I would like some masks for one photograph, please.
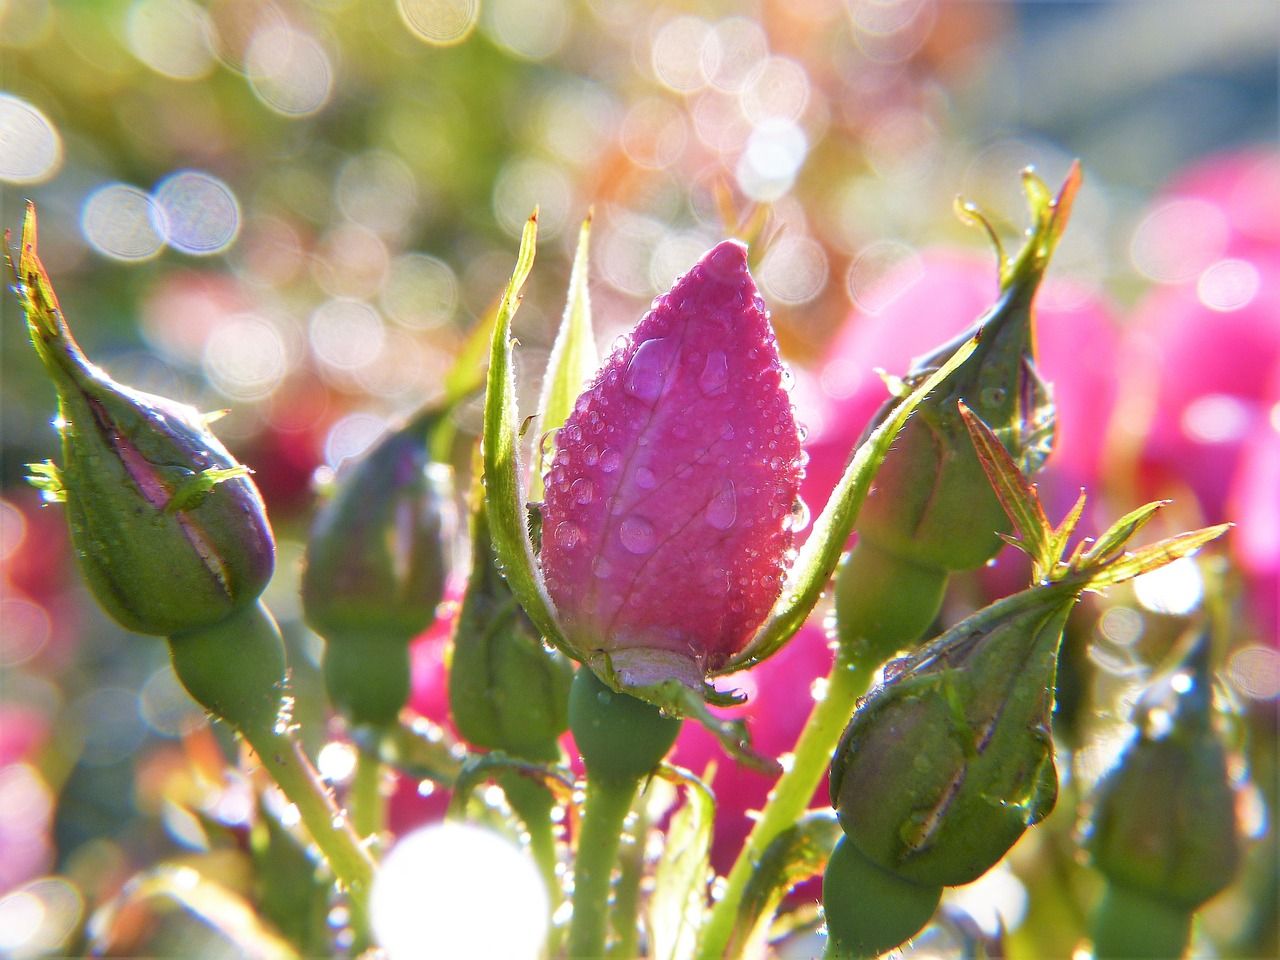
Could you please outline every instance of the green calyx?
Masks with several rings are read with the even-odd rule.
[[[118,384],[85,358],[65,321],[37,252],[35,212],[29,208],[16,273],[31,340],[57,391],[62,465],[33,464],[33,482],[49,500],[65,503],[72,540],[84,577],[104,609],[125,627],[141,633],[168,635],[210,626],[251,605],[265,587],[274,568],[274,541],[261,498],[247,474],[208,429],[208,419],[189,407]]]
[[[1114,884],[1171,907],[1190,912],[1224,889],[1236,875],[1241,856],[1234,793],[1227,770],[1226,750],[1213,726],[1212,683],[1207,636],[1195,640],[1175,668],[1156,680],[1146,691],[1135,709],[1136,736],[1095,790],[1088,844],[1094,865]]]
[[[1089,920],[1094,947],[1092,953],[1095,960],[1174,960],[1184,955],[1190,939],[1193,914],[1187,911],[1119,884],[1109,883],[1101,901]]]
[[[831,796],[846,835],[868,859],[905,880],[931,887],[971,882],[996,863],[1029,825],[1046,816],[1057,794],[1049,727],[1058,642],[1075,594],[1058,590],[1032,590],[996,604],[945,633],[867,699],[844,734],[831,769]]]
[[[611,783],[633,783],[647,777],[657,766],[673,745],[682,723],[678,718],[664,716],[657,707],[629,695],[612,690],[589,669],[583,668],[576,672],[569,695],[569,726],[587,769],[588,777]]]
[[[878,664],[926,633],[939,611],[948,578],[946,571],[930,566],[923,566],[882,549],[871,540],[859,539],[837,573],[835,588],[836,621],[840,638],[858,663]]]
[[[474,745],[532,760],[549,761],[558,757],[558,739],[568,726],[568,703],[574,668],[567,656],[546,647],[496,567],[490,540],[486,507],[478,501],[472,513],[473,562],[467,588],[454,630],[449,676],[450,714],[460,735]]]
[[[899,945],[920,931],[933,915],[938,905],[942,891],[941,886],[922,886],[903,879],[868,860],[846,836],[839,840],[827,864],[823,882],[823,904],[828,933],[827,957],[833,960],[858,960],[875,957]]]

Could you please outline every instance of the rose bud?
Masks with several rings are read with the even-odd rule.
[[[208,419],[190,407],[118,384],[86,359],[71,333],[37,251],[37,226],[34,208],[28,206],[17,270],[17,289],[27,316],[30,338],[57,391],[62,452],[61,468],[49,463],[33,465],[33,483],[45,492],[46,499],[65,501],[73,545],[85,578],[102,607],[123,626],[143,634],[170,635],[210,626],[251,606],[268,582],[274,566],[274,541],[261,498],[247,473],[207,428]]]
[[[302,590],[304,615],[309,625],[326,639],[324,674],[331,699],[356,723],[387,723],[394,719],[407,700],[409,689],[409,642],[432,622],[443,592],[453,534],[453,495],[449,467],[433,462],[429,450],[430,435],[443,413],[434,409],[419,414],[383,438],[346,473],[338,478],[336,491],[318,513],[307,548]]]
[[[1093,811],[1087,842],[1095,867],[1108,879],[1107,890],[1092,923],[1096,957],[1175,957],[1185,951],[1194,911],[1230,884],[1239,866],[1241,852],[1234,798],[1224,746],[1215,730],[1209,638],[1198,636],[1178,665],[1147,688],[1135,708],[1136,734],[1112,770],[1099,782],[1092,800]]]
[[[483,503],[479,502],[472,513],[472,567],[453,632],[452,656],[448,673],[449,712],[459,734],[472,745],[533,761],[554,762],[559,756],[558,740],[568,727],[568,698],[574,670],[571,661],[558,651],[548,651],[496,567]]]
[[[1037,224],[1019,255],[1010,263],[1001,262],[1001,297],[975,325],[982,337],[973,355],[923,403],[907,423],[880,470],[856,523],[858,541],[837,578],[837,619],[842,642],[856,645],[867,659],[881,660],[925,632],[937,612],[949,572],[979,567],[999,551],[1008,522],[977,458],[956,404],[963,399],[987,422],[1027,475],[1036,472],[1045,462],[1054,430],[1054,406],[1036,368],[1032,319],[1034,299],[1056,243],[1064,227],[1080,180],[1077,166],[1055,200],[1031,173],[1024,179]],[[905,381],[913,385],[938,368],[974,330],[915,362]],[[890,414],[899,399],[887,400],[868,430]]]
[[[745,246],[726,240],[711,250],[661,298],[610,355],[558,433],[543,509],[541,565],[566,638],[596,667],[618,676],[626,687],[675,680],[700,691],[705,677],[744,647],[779,596],[793,541],[792,516],[802,470],[799,435],[766,309],[749,274]]]

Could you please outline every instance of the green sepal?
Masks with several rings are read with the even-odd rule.
[[[537,212],[525,224],[514,272],[501,301],[493,330],[484,410],[483,449],[483,474],[491,534],[498,562],[512,592],[544,639],[577,661],[586,658],[563,634],[536,560],[528,529],[528,514],[520,459],[511,331],[511,322],[519,303],[521,289],[532,268],[536,248]]]
[[[839,560],[874,478],[907,420],[927,396],[963,365],[979,345],[976,337],[962,343],[946,361],[914,388],[859,446],[800,550],[788,576],[787,584],[765,621],[748,644],[723,667],[715,672],[719,675],[749,668],[773,655],[791,638],[806,620],[824,591]]]
[[[163,510],[169,515],[197,507],[218,484],[234,479],[251,477],[252,473],[246,466],[239,464],[224,468],[211,467],[192,474],[179,482]]]
[[[729,960],[744,956],[760,956],[777,910],[786,895],[795,885],[822,873],[842,832],[833,810],[810,810],[794,825],[777,835],[764,850],[744,890],[725,957]]]
[[[575,743],[586,767],[589,779],[612,785],[635,784],[650,775],[673,745],[681,727],[681,720],[650,702],[609,686],[592,669],[578,669],[570,690],[569,720]]]
[[[66,491],[60,468],[52,461],[47,459],[41,462],[26,464],[30,472],[26,479],[29,485],[41,491],[42,499],[49,503],[64,503],[66,499]]]
[[[707,888],[711,878],[710,853],[716,806],[714,795],[705,782],[688,770],[664,763],[657,769],[657,776],[684,787],[686,801],[673,815],[666,831],[663,850],[654,872],[654,890],[648,909],[653,946],[651,956],[655,960],[681,960],[692,955],[705,914]]]
[[[580,393],[600,363],[592,323],[588,279],[589,242],[592,214],[588,214],[581,226],[570,278],[565,312],[549,358],[539,404],[538,424],[543,435],[552,437],[568,418]],[[542,473],[537,462],[531,476],[530,498],[537,501],[542,495]],[[555,452],[553,447],[544,454],[548,463]]]
[[[545,787],[562,803],[570,802],[574,787],[574,778],[571,771],[555,765],[532,762],[508,755],[500,751],[493,751],[482,754],[473,754],[464,761],[455,782],[446,815],[449,819],[465,819],[467,810],[467,804],[471,794],[483,784],[504,774],[512,773]]]

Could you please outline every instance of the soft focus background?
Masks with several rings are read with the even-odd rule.
[[[771,204],[779,233],[755,271],[790,362],[812,452],[809,500],[815,512],[883,389],[871,368],[902,372],[910,357],[966,326],[994,297],[996,265],[987,239],[952,213],[956,193],[980,205],[1013,250],[1027,215],[1017,172],[1030,163],[1056,189],[1074,156],[1083,159],[1086,182],[1040,303],[1044,369],[1057,384],[1063,431],[1045,497],[1062,511],[1082,483],[1095,494],[1092,524],[1155,496],[1175,497],[1164,531],[1231,518],[1229,546],[1083,608],[1071,631],[1076,676],[1064,690],[1064,764],[1088,784],[1116,753],[1133,691],[1190,622],[1215,621],[1222,653],[1223,696],[1252,745],[1237,757],[1242,821],[1256,842],[1243,880],[1208,910],[1203,948],[1218,956],[1276,955],[1275,730],[1280,671],[1275,632],[1280,540],[1280,154],[1277,150],[1280,10],[1273,0],[1054,3],[840,0],[633,3],[626,0],[96,0],[0,0],[0,221],[17,231],[26,197],[39,204],[42,254],[82,346],[119,380],[209,409],[230,408],[217,431],[258,476],[280,538],[281,564],[267,599],[288,630],[303,691],[317,648],[298,620],[297,571],[316,480],[365,448],[391,420],[440,395],[439,377],[507,279],[523,219],[540,204],[540,257],[516,322],[527,410],[561,310],[577,222],[594,206],[591,293],[602,347],[757,202]],[[217,839],[252,819],[252,791],[221,769],[227,739],[210,728],[170,675],[163,644],[126,634],[104,618],[76,579],[62,516],[23,484],[26,463],[55,455],[52,394],[30,349],[14,297],[0,296],[0,671],[0,957],[82,950],[236,956],[244,948],[213,929],[220,900],[198,896],[201,875],[247,894],[254,884],[241,851]],[[979,924],[1014,926],[1013,952],[1060,957],[1074,948],[1083,893],[1063,888],[1073,823],[1066,809],[1056,830],[1035,831],[964,905]],[[771,669],[752,678],[763,745],[782,752],[802,720],[826,650],[816,625]],[[767,786],[722,761],[720,868]],[[132,874],[162,860],[181,872],[187,912],[151,907]],[[1005,564],[960,590],[955,609],[1020,584]],[[430,710],[431,670],[440,642],[427,641],[419,706]],[[327,775],[349,777],[349,753],[331,750]],[[701,769],[710,753],[689,740],[680,758]]]

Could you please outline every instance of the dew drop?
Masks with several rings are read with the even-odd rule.
[[[708,354],[698,381],[699,387],[705,395],[712,396],[725,391],[728,378],[728,367],[726,354],[719,350],[713,350]]]
[[[784,530],[789,530],[793,532],[800,532],[808,527],[811,517],[809,508],[803,499],[797,497],[793,503],[789,515],[784,519],[783,526]]]
[[[633,396],[649,404],[655,403],[663,391],[668,371],[676,349],[676,344],[667,338],[655,338],[642,343],[628,365],[624,390]]]
[[[641,517],[633,515],[624,518],[620,526],[620,538],[623,545],[630,553],[638,555],[646,554],[652,551],[655,545],[655,532],[652,523]]]
[[[569,424],[563,428],[565,437],[570,444],[575,444],[581,441],[582,437],[581,428],[575,424]]]
[[[597,444],[591,443],[584,449],[583,454],[585,464],[590,467],[596,465],[600,458],[601,451]]]
[[[635,481],[638,487],[647,490],[653,489],[656,485],[657,481],[654,472],[647,467],[638,467],[635,473]]]
[[[721,425],[720,435],[722,439],[731,440],[735,437],[735,429],[732,423],[726,421]]]
[[[609,577],[612,572],[612,564],[603,556],[598,556],[593,560],[592,570],[595,577],[602,579]]]
[[[737,500],[733,481],[726,479],[719,490],[709,503],[705,512],[705,517],[708,524],[719,530],[727,530],[733,527],[737,517]]]
[[[585,505],[590,503],[594,499],[595,487],[591,480],[584,477],[580,477],[574,481],[571,487],[571,493],[575,501],[579,504]]]
[[[573,549],[579,543],[582,538],[581,530],[572,521],[561,521],[555,529],[555,540],[559,546],[567,550]]]
[[[621,454],[615,449],[607,448],[600,454],[600,467],[603,472],[608,473],[612,473],[617,470],[621,462]]]

